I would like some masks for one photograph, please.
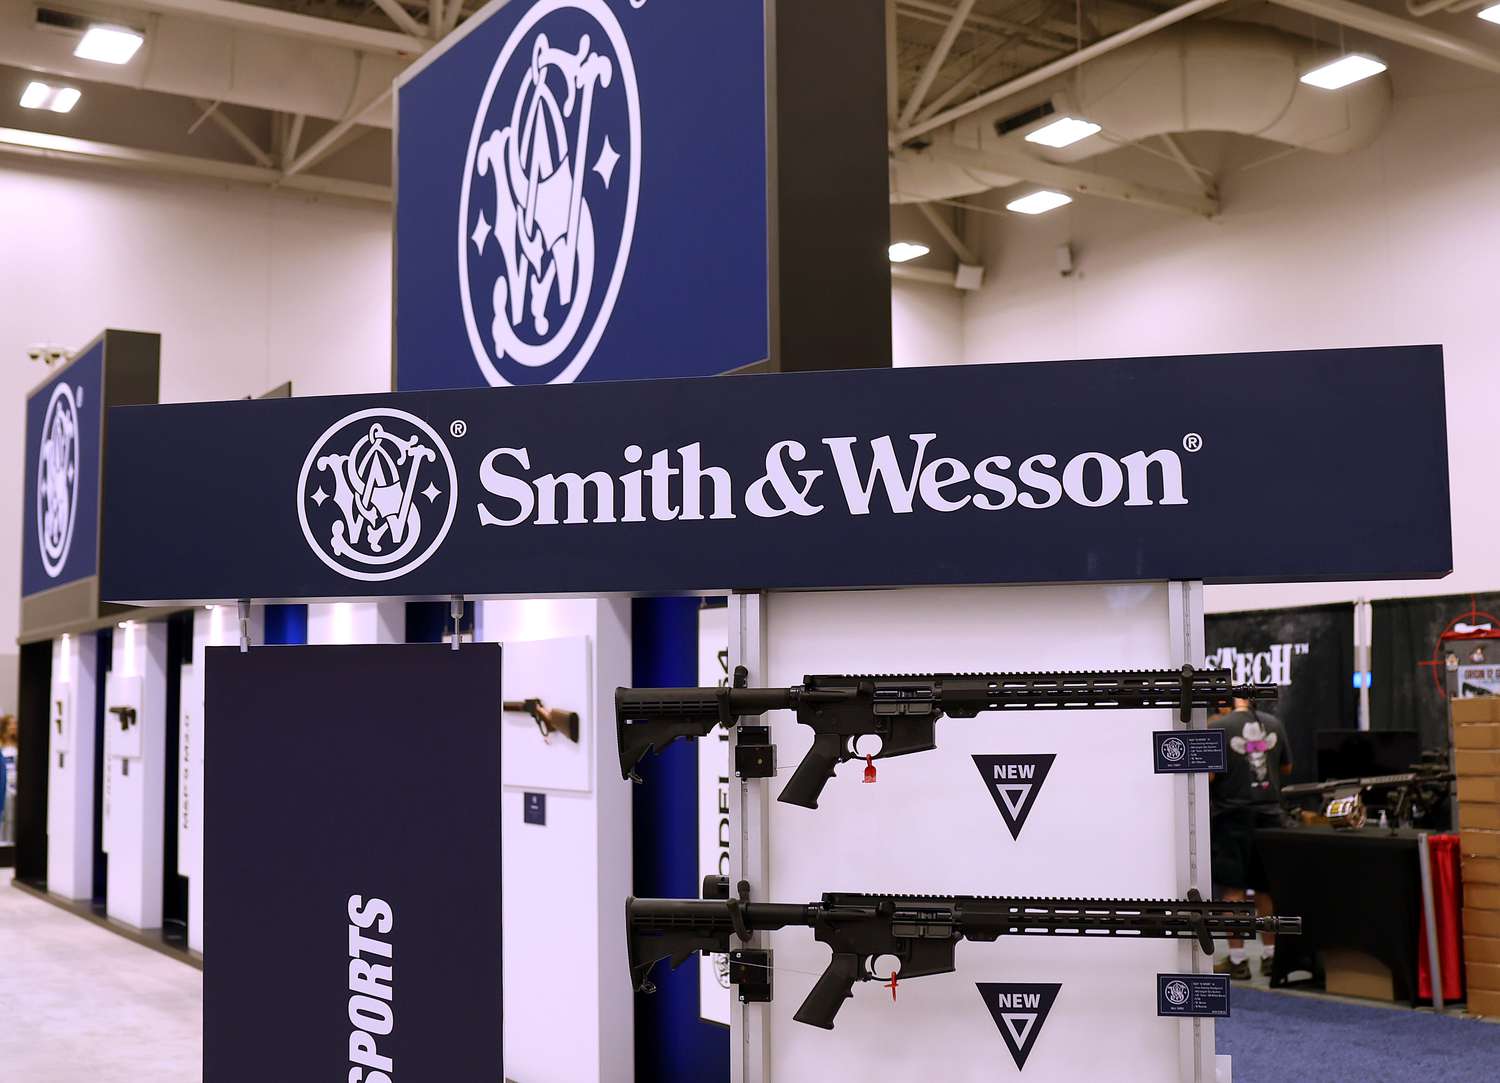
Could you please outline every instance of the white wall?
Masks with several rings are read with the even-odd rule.
[[[47,341],[76,349],[107,326],[162,332],[162,401],[226,399],[260,393],[290,378],[298,395],[388,390],[390,369],[391,238],[389,208],[206,182],[51,164],[19,165],[0,161],[0,432],[0,510],[0,584],[0,713],[15,710],[13,645],[18,631],[20,536],[14,515],[21,505],[24,395],[46,375],[24,355],[28,345]]]
[[[983,216],[987,281],[982,290],[961,298],[963,360],[971,363],[1253,350],[1431,343],[1445,346],[1455,572],[1441,581],[1210,587],[1205,597],[1210,610],[1271,607],[1353,598],[1500,589],[1500,499],[1496,499],[1494,439],[1500,415],[1500,327],[1495,318],[1500,278],[1500,80],[1452,65],[1395,63],[1397,103],[1387,130],[1366,150],[1341,157],[1302,152],[1222,177],[1224,215],[1211,223],[1088,198],[1039,219]],[[1063,241],[1074,244],[1078,271],[1067,279],[1056,273],[1053,251]],[[925,343],[949,332],[937,325],[904,329],[906,343]],[[1276,153],[1275,145],[1240,143],[1241,163]],[[946,321],[939,308],[906,305],[904,315]],[[1153,161],[1138,152],[1131,165],[1149,168]]]

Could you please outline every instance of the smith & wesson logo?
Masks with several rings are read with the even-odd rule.
[[[522,16],[496,60],[477,111],[465,162],[458,230],[458,263],[464,319],[475,360],[490,385],[571,382],[588,363],[610,318],[629,258],[639,194],[641,117],[635,71],[623,30],[604,0],[542,0]]]
[[[38,461],[36,523],[40,554],[44,570],[49,577],[58,578],[67,562],[76,523],[80,463],[79,440],[79,413],[82,397],[81,387],[77,392],[63,380],[53,390],[42,425]]]
[[[457,475],[451,453],[436,432],[417,416],[400,410],[376,408],[352,413],[326,429],[305,458],[298,483],[298,509],[302,530],[309,545],[325,564],[345,577],[375,582],[395,578],[420,566],[437,550],[452,525],[457,505]]]

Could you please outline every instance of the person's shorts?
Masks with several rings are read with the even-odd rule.
[[[1267,891],[1270,887],[1254,839],[1254,831],[1259,828],[1276,827],[1280,824],[1279,814],[1248,810],[1231,810],[1214,814],[1211,819],[1211,857],[1213,882],[1221,887]]]

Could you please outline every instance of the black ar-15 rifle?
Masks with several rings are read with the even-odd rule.
[[[806,925],[832,952],[829,964],[793,1018],[828,1030],[857,981],[883,980],[894,992],[897,980],[954,972],[957,941],[993,941],[1004,935],[1125,936],[1135,938],[1194,938],[1208,955],[1219,938],[1253,938],[1258,932],[1301,933],[1300,918],[1257,917],[1253,902],[1205,902],[1193,891],[1187,900],[1093,899],[865,894],[833,893],[812,904],[775,904],[722,900],[631,899],[627,901],[627,935],[632,978],[637,991],[655,991],[648,975],[655,964],[666,957],[675,968],[695,952],[730,952],[732,936],[745,943],[753,933]],[[870,964],[883,955],[898,960],[890,975],[874,974]],[[758,1000],[770,999],[770,970],[750,977],[764,988]],[[768,952],[764,961],[753,966],[770,967]]]
[[[737,669],[733,686],[722,688],[616,689],[617,731],[623,776],[639,781],[635,768],[648,750],[661,750],[676,739],[705,737],[715,725],[736,726],[742,717],[780,709],[796,710],[798,722],[814,730],[813,745],[777,799],[813,809],[838,764],[861,757],[854,746],[860,736],[877,736],[881,749],[862,758],[883,759],[935,749],[935,724],[941,717],[972,718],[982,712],[1027,710],[1176,708],[1185,724],[1193,709],[1231,706],[1235,698],[1265,701],[1275,698],[1275,685],[1235,686],[1227,670],[1198,671],[1186,665],[1180,670],[1144,671],[894,675],[818,675],[805,677],[802,685],[788,688],[746,688],[744,667]]]

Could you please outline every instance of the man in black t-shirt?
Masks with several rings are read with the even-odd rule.
[[[1249,700],[1236,699],[1233,711],[1226,711],[1210,721],[1211,726],[1227,731],[1228,771],[1210,777],[1212,872],[1220,899],[1241,902],[1253,889],[1258,914],[1269,917],[1275,910],[1253,837],[1256,828],[1279,826],[1281,780],[1292,772],[1291,753],[1283,726],[1276,717],[1257,711]],[[1215,971],[1239,980],[1249,980],[1250,970],[1242,940],[1230,939],[1228,961],[1215,965]],[[1263,975],[1271,973],[1275,934],[1263,933],[1260,969]]]

